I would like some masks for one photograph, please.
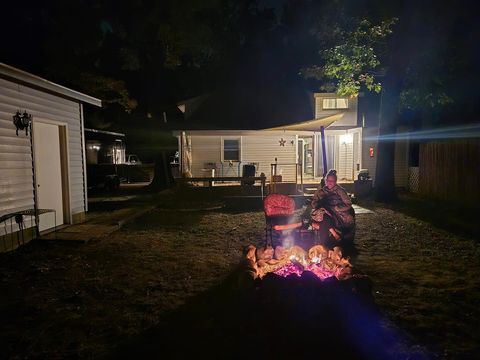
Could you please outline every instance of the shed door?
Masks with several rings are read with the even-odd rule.
[[[40,231],[52,228],[56,225],[60,225],[64,223],[63,208],[62,173],[61,158],[60,135],[59,126],[50,124],[34,122],[34,133],[35,165],[37,188],[38,209],[52,209],[56,210],[56,223],[54,213],[46,213],[39,216],[39,227]]]

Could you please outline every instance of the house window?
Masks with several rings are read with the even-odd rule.
[[[327,99],[323,99],[323,109],[348,109],[348,99],[342,98],[325,98]]]
[[[223,160],[226,161],[240,161],[240,139],[224,139],[223,142]]]

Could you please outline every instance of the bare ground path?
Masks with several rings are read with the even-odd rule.
[[[128,338],[160,324],[165,315],[183,305],[190,299],[221,283],[239,262],[242,246],[259,241],[263,235],[264,220],[261,211],[232,213],[223,211],[180,213],[155,210],[107,237],[81,245],[64,245],[53,243],[32,243],[12,253],[0,255],[0,323],[2,355],[8,358],[62,358],[69,357],[90,358],[108,354]],[[393,210],[376,206],[374,214],[358,215],[356,240],[359,253],[355,265],[372,278],[375,299],[386,316],[412,337],[412,343],[426,344],[441,358],[467,358],[479,352],[480,334],[478,323],[480,316],[480,250],[476,241],[456,236]],[[162,202],[163,208],[172,203],[167,200]]]

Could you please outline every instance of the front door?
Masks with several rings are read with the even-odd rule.
[[[64,223],[63,206],[62,169],[60,137],[60,130],[58,125],[43,123],[34,121],[34,133],[35,168],[36,174],[38,209],[52,209],[56,211],[56,219],[54,213],[46,213],[39,216],[39,229],[41,231],[55,227]]]
[[[304,176],[309,176],[313,177],[314,166],[313,141],[313,137],[298,138],[298,163],[302,165],[302,169]]]
[[[354,143],[353,134],[349,134],[343,134],[339,136],[339,141],[337,175],[339,180],[353,181],[354,163]]]

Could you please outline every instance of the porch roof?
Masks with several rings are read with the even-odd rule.
[[[287,130],[310,131],[319,131],[322,126],[326,128],[343,117],[344,113],[340,113],[331,115],[302,122],[298,123],[290,124],[283,125],[271,128],[265,129],[266,130]]]

